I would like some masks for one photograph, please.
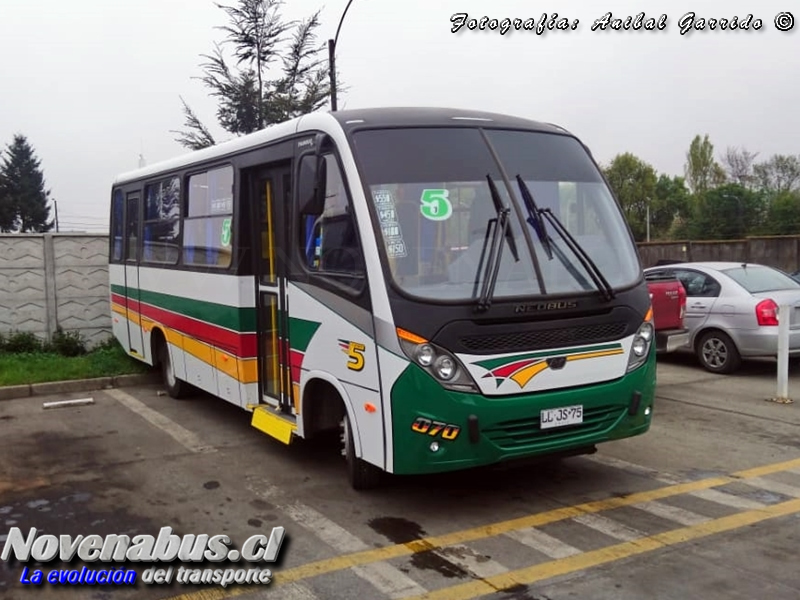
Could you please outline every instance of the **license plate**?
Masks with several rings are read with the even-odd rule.
[[[541,429],[546,429],[583,423],[583,405],[575,405],[551,409],[545,409],[540,412],[540,425]]]

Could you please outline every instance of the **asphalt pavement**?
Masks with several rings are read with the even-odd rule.
[[[775,361],[750,362],[734,377],[705,373],[689,355],[660,359],[658,396],[651,430],[643,436],[602,445],[594,455],[502,469],[487,469],[423,477],[395,477],[382,489],[366,493],[349,488],[336,438],[282,445],[251,428],[247,412],[206,395],[177,402],[165,395],[157,384],[35,396],[0,401],[0,494],[1,544],[12,527],[40,529],[39,534],[157,535],[163,526],[179,534],[226,534],[239,549],[248,538],[286,528],[277,562],[257,565],[272,570],[271,583],[236,585],[177,583],[177,569],[249,568],[250,563],[171,563],[172,584],[145,584],[141,579],[149,564],[125,563],[136,574],[137,585],[24,584],[19,581],[40,569],[45,579],[52,571],[80,569],[79,563],[0,563],[0,599],[41,598],[222,600],[229,597],[299,600],[408,598],[522,600],[679,598],[796,600],[800,595],[800,571],[796,567],[800,522],[800,402],[781,404],[768,401],[777,391]],[[69,399],[87,401],[63,408],[44,409],[44,403]],[[800,398],[800,372],[791,370],[789,390]]]

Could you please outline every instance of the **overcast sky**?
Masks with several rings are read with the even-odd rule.
[[[776,153],[800,155],[800,23],[789,33],[778,32],[773,21],[779,12],[790,10],[800,19],[800,5],[793,1],[693,0],[536,2],[515,0],[354,0],[341,29],[337,52],[338,71],[350,91],[339,100],[340,108],[397,105],[449,106],[503,112],[562,125],[583,139],[602,163],[627,150],[652,164],[660,173],[682,174],[686,151],[694,135],[708,133],[719,155],[728,146],[745,147],[765,158]],[[223,34],[214,27],[225,24],[225,13],[208,0],[138,0],[132,3],[89,0],[0,0],[0,143],[4,149],[16,132],[27,136],[42,162],[47,183],[57,201],[62,229],[106,229],[110,183],[117,174],[137,167],[141,152],[148,164],[185,153],[169,130],[182,128],[181,96],[212,126],[215,106],[198,80],[200,55],[210,51]],[[451,17],[458,12],[474,17],[536,19],[556,13],[578,23],[576,30],[535,32],[462,31],[451,34]],[[701,17],[753,16],[764,21],[760,31],[697,31],[681,36],[678,21],[691,10]],[[282,10],[287,19],[304,17],[322,7],[321,42],[334,34],[347,0],[289,0]],[[610,10],[615,16],[635,15],[646,8],[647,17],[668,16],[665,31],[591,31],[592,24]]]

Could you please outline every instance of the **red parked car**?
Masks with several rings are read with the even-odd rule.
[[[688,344],[690,337],[689,333],[684,324],[684,319],[686,311],[686,292],[682,283],[676,277],[652,274],[645,274],[652,304],[656,337],[656,350],[661,353],[672,352]]]

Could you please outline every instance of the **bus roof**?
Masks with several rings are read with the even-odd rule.
[[[496,127],[522,129],[554,133],[570,133],[558,126],[503,114],[462,109],[413,107],[388,107],[342,110],[334,113],[324,112],[310,113],[204,149],[191,152],[135,170],[124,173],[115,178],[113,186],[124,183],[154,176],[166,171],[177,170],[194,164],[210,161],[263,145],[305,130],[317,128],[327,120],[335,119],[346,132],[362,127],[417,127],[478,125],[482,123]]]
[[[567,133],[565,129],[554,125],[508,115],[496,113],[452,108],[399,107],[395,108],[372,108],[345,110],[331,113],[346,131],[359,127],[421,127],[478,125],[485,123],[497,127],[522,129],[556,133]]]

